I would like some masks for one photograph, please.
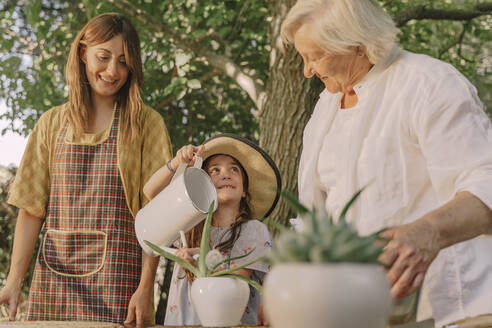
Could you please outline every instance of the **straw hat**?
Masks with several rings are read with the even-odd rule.
[[[249,204],[251,209],[253,218],[262,218],[268,216],[273,210],[279,198],[279,194],[281,187],[281,180],[279,170],[268,154],[253,142],[245,138],[232,134],[221,134],[207,140],[204,144],[205,148],[202,155],[204,161],[211,156],[221,154],[231,156],[238,160],[245,170],[248,177],[248,189],[250,196]]]

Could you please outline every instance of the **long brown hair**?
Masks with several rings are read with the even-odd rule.
[[[123,136],[123,142],[127,143],[133,140],[139,133],[139,115],[142,104],[140,91],[143,81],[143,73],[141,55],[140,42],[137,32],[128,18],[116,13],[105,13],[92,18],[82,29],[72,43],[65,70],[65,75],[69,89],[68,120],[76,136],[81,136],[89,123],[89,111],[92,102],[89,82],[86,74],[85,65],[81,58],[81,49],[106,42],[120,34],[124,41],[124,53],[129,72],[126,83],[121,87],[116,96],[117,102],[120,107],[121,129]]]
[[[238,160],[231,156],[226,154],[219,154],[208,157],[203,163],[203,167],[206,172],[211,159],[219,155],[225,155],[232,158],[241,171],[243,183],[243,190],[245,194],[245,197],[241,198],[239,206],[239,213],[230,227],[230,237],[216,246],[217,249],[222,252],[227,252],[231,251],[236,241],[240,236],[242,224],[252,219],[251,208],[250,210],[249,201],[250,195],[248,191],[248,177],[246,171]],[[204,220],[187,233],[186,234],[186,241],[190,248],[200,247],[204,222]],[[192,273],[185,269],[187,279],[191,282],[195,278]]]

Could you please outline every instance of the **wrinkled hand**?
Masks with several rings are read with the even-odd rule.
[[[151,299],[153,290],[149,288],[146,289],[139,287],[132,296],[129,303],[127,317],[124,323],[126,325],[135,323],[137,327],[144,327],[150,325],[151,321]]]
[[[179,166],[180,164],[185,163],[188,165],[193,165],[195,161],[196,156],[201,156],[204,150],[204,146],[185,145],[177,151],[176,155],[172,160],[170,164],[173,169],[176,170]]]
[[[181,247],[183,248],[179,248],[176,252],[176,256],[177,256],[183,259],[187,262],[195,266],[197,265],[195,260],[193,259],[193,255],[201,253],[200,252],[200,248],[195,248]]]
[[[419,288],[423,281],[428,268],[440,250],[440,240],[438,231],[434,226],[425,220],[420,219],[412,223],[389,229],[380,234],[382,237],[390,239],[379,259],[383,264],[387,265],[386,274],[392,286],[391,293],[394,298],[403,298],[414,292]]]
[[[5,287],[0,290],[0,304],[8,305],[9,320],[14,321],[16,316],[19,299],[20,291],[20,285],[11,283],[11,284],[7,283]]]

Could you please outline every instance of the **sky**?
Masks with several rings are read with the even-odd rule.
[[[9,131],[4,135],[0,135],[0,165],[7,166],[12,164],[18,167],[20,163],[23,153],[27,143],[27,138],[13,133]],[[0,100],[0,114],[6,113],[6,106],[4,102]],[[8,122],[4,120],[0,120],[0,132],[6,127],[8,126]]]

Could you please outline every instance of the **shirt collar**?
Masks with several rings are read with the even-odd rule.
[[[354,90],[359,97],[360,95],[360,91],[365,87],[369,86],[377,81],[377,77],[384,71],[394,63],[404,52],[395,44],[388,54],[378,63],[373,66],[370,70],[363,78],[360,82],[354,85]],[[326,100],[330,99],[334,94],[330,93],[325,87],[319,95],[320,99]],[[341,94],[339,91],[336,95]]]
[[[395,62],[404,52],[395,44],[388,54],[378,63],[373,66],[368,73],[364,76],[362,80],[354,86],[354,91],[358,92],[362,88],[370,85],[377,81],[377,77]]]

